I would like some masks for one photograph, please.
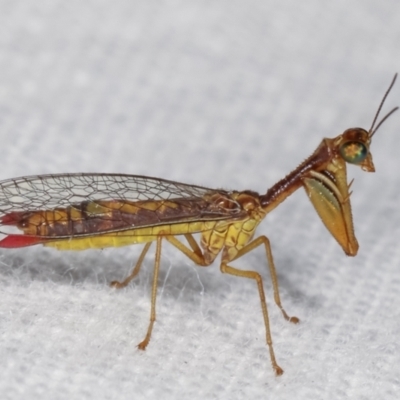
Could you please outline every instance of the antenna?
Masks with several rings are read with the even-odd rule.
[[[372,137],[383,123],[386,120],[396,111],[400,108],[398,107],[393,108],[390,112],[385,115],[375,128],[374,127],[379,115],[383,105],[395,82],[398,74],[396,73],[393,78],[391,83],[384,96],[379,106],[375,116],[373,122],[369,131],[369,138],[373,138]]]

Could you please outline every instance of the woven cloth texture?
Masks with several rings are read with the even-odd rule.
[[[334,137],[350,127],[359,126],[369,129],[377,107],[395,72],[400,70],[400,3],[396,1],[284,1],[262,0],[232,1],[77,1],[43,0],[34,2],[1,0],[0,5],[0,179],[47,173],[94,172],[141,174],[217,188],[265,191],[314,151],[324,137]],[[374,175],[349,166],[349,180],[355,178],[351,196],[356,233],[360,246],[358,257],[347,257],[322,224],[302,189],[274,210],[260,226],[257,234],[270,237],[279,279],[282,302],[288,313],[301,318],[298,326],[286,322],[275,305],[264,251],[260,248],[235,263],[238,268],[260,271],[264,281],[277,360],[286,373],[275,378],[270,362],[256,283],[219,273],[218,259],[210,268],[199,268],[168,244],[163,245],[156,320],[151,342],[144,353],[136,348],[146,332],[149,317],[154,245],[138,277],[129,287],[118,291],[107,286],[110,281],[124,278],[139,255],[140,246],[78,252],[63,252],[41,247],[0,250],[0,399],[378,399],[398,399],[400,388],[400,174],[400,113],[390,118],[375,136],[371,148],[376,168]],[[383,112],[400,103],[399,81],[386,102]]]

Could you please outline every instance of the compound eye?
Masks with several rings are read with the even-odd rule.
[[[368,154],[368,148],[364,143],[356,141],[350,141],[343,144],[340,148],[340,153],[343,158],[347,162],[354,164],[359,164],[364,161]]]

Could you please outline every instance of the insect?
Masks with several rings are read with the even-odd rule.
[[[371,139],[381,125],[398,107],[393,109],[377,124],[381,109],[396,80],[396,73],[380,104],[370,129],[352,128],[332,139],[324,138],[314,153],[264,194],[249,191],[225,191],[149,177],[117,174],[66,174],[31,176],[0,181],[0,248],[16,248],[40,244],[62,250],[81,250],[143,243],[144,247],[134,268],[124,281],[110,283],[117,288],[124,287],[137,275],[152,242],[156,242],[154,270],[152,287],[150,321],[146,335],[137,347],[144,350],[149,343],[156,318],[157,285],[163,240],[168,241],[196,264],[205,267],[213,263],[218,254],[222,253],[220,266],[221,272],[256,281],[266,332],[266,339],[272,365],[277,375],[284,373],[276,360],[273,347],[267,307],[261,275],[254,271],[235,268],[231,263],[260,246],[264,247],[271,277],[275,302],[280,309],[285,319],[293,323],[299,322],[298,317],[289,317],[281,303],[276,272],[269,240],[264,236],[254,237],[256,229],[262,219],[298,188],[303,187],[322,221],[347,255],[356,256],[358,248],[353,226],[349,190],[352,182],[347,183],[346,163],[360,166],[364,171],[375,172],[370,149]],[[201,233],[199,242],[193,237],[197,233]],[[184,236],[187,245],[176,237]]]

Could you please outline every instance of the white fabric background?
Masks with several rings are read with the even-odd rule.
[[[0,179],[40,173],[79,172],[115,172],[150,175],[209,186],[264,191],[309,155],[325,136],[332,137],[353,126],[369,127],[380,100],[395,72],[400,70],[400,3],[396,1],[223,1],[215,2],[157,1],[12,1],[0,1]],[[147,352],[139,352],[135,345],[143,339],[148,323],[153,252],[149,256],[138,280],[121,292],[108,288],[107,282],[125,277],[140,249],[136,247],[74,253],[38,248],[0,251],[0,398],[5,399],[334,399],[398,398],[400,387],[400,177],[400,116],[397,112],[375,136],[372,147],[377,173],[371,174],[349,167],[350,178],[355,177],[352,199],[355,227],[361,250],[356,258],[347,258],[320,222],[302,190],[269,215],[258,231],[271,237],[282,297],[287,312],[302,319],[298,327],[285,322],[274,305],[263,250],[256,251],[235,265],[260,271],[265,279],[276,357],[286,374],[276,379],[271,367],[255,283],[221,274],[217,264],[202,270],[165,244],[158,302],[158,320]],[[400,104],[400,81],[387,100],[385,110]]]

